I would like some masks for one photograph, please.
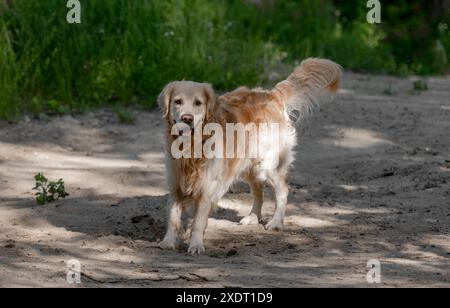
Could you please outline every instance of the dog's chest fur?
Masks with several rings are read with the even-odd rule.
[[[202,159],[180,159],[174,161],[174,172],[176,177],[178,177],[178,186],[177,188],[181,194],[185,197],[191,197],[195,198],[201,194],[202,182],[203,177],[204,179],[204,172],[206,160]]]

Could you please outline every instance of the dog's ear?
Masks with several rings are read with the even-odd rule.
[[[217,102],[218,98],[211,84],[204,84],[204,94],[206,98],[207,105],[206,118],[207,122],[209,120],[211,115],[213,114],[216,107]]]
[[[172,96],[174,90],[176,86],[176,82],[172,82],[165,86],[165,87],[160,94],[157,101],[160,108],[163,114],[164,118],[167,118],[169,113],[170,107],[170,103]]]

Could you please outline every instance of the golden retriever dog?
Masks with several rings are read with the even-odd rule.
[[[266,182],[273,187],[276,200],[276,208],[273,217],[265,226],[267,230],[283,230],[289,189],[286,180],[288,171],[294,159],[294,148],[296,144],[296,121],[308,114],[325,98],[332,98],[336,93],[340,84],[342,68],[330,60],[312,58],[303,61],[287,79],[279,83],[271,90],[241,88],[218,97],[211,85],[187,81],[179,81],[168,84],[159,96],[158,101],[167,125],[166,164],[169,192],[167,233],[159,245],[164,249],[175,249],[183,232],[182,215],[189,207],[193,207],[194,215],[190,235],[189,254],[202,254],[205,250],[203,242],[210,212],[236,181],[243,180],[249,184],[254,195],[253,207],[249,215],[241,220],[241,225],[260,224],[263,201],[263,189]],[[222,156],[207,157],[204,153],[194,156],[191,146],[206,146],[212,136],[228,144],[226,139],[231,137],[232,150]],[[250,135],[251,129],[246,131],[245,138],[236,140],[234,130],[230,135],[227,130],[231,124],[253,125],[253,129],[264,124],[277,124],[276,129],[258,130],[259,136]],[[245,149],[245,153],[255,149],[263,140],[265,145],[257,150],[257,155],[237,155],[237,148]],[[214,124],[228,133],[222,134],[205,129],[208,124]],[[218,143],[210,147],[214,153],[225,153],[225,146]],[[181,150],[181,155],[174,154],[174,148]],[[255,143],[252,138],[260,140]]]

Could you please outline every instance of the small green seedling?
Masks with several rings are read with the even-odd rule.
[[[131,125],[135,124],[136,120],[136,116],[131,112],[125,109],[117,109],[116,111],[116,115],[118,119],[121,124]]]
[[[390,83],[384,88],[383,93],[384,95],[391,96],[395,94],[394,89],[393,91],[392,84]]]
[[[428,91],[428,86],[426,82],[422,80],[418,80],[414,82],[413,87],[414,91],[422,92],[423,91]]]
[[[65,198],[70,195],[65,191],[65,184],[62,178],[55,182],[54,181],[50,181],[45,177],[43,173],[38,173],[34,178],[36,182],[36,186],[32,189],[37,191],[36,196],[36,201],[39,205],[43,205],[47,203],[51,203],[56,201],[62,198]]]

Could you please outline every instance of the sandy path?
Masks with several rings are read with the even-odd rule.
[[[67,262],[74,258],[81,262],[83,273],[81,286],[218,287],[227,286],[270,287],[335,286],[372,286],[366,283],[366,264],[369,259],[379,259],[382,264],[382,286],[450,286],[450,77],[428,80],[429,92],[411,93],[413,80],[378,76],[348,74],[342,91],[336,103],[325,107],[307,123],[307,129],[301,139],[295,167],[290,176],[291,191],[287,216],[287,229],[284,233],[268,232],[261,227],[238,226],[237,221],[250,210],[251,198],[245,185],[236,185],[221,203],[218,211],[210,221],[206,244],[207,255],[192,257],[180,252],[161,251],[154,244],[164,233],[164,206],[167,198],[164,182],[162,122],[157,112],[139,113],[136,126],[119,125],[111,112],[105,110],[81,116],[65,116],[48,122],[33,120],[14,124],[0,123],[0,286],[66,287]],[[63,177],[71,197],[51,205],[37,206],[32,200],[33,175],[40,171],[52,178]],[[268,218],[273,210],[272,194],[267,190],[264,216]],[[394,93],[388,94],[389,83]]]

